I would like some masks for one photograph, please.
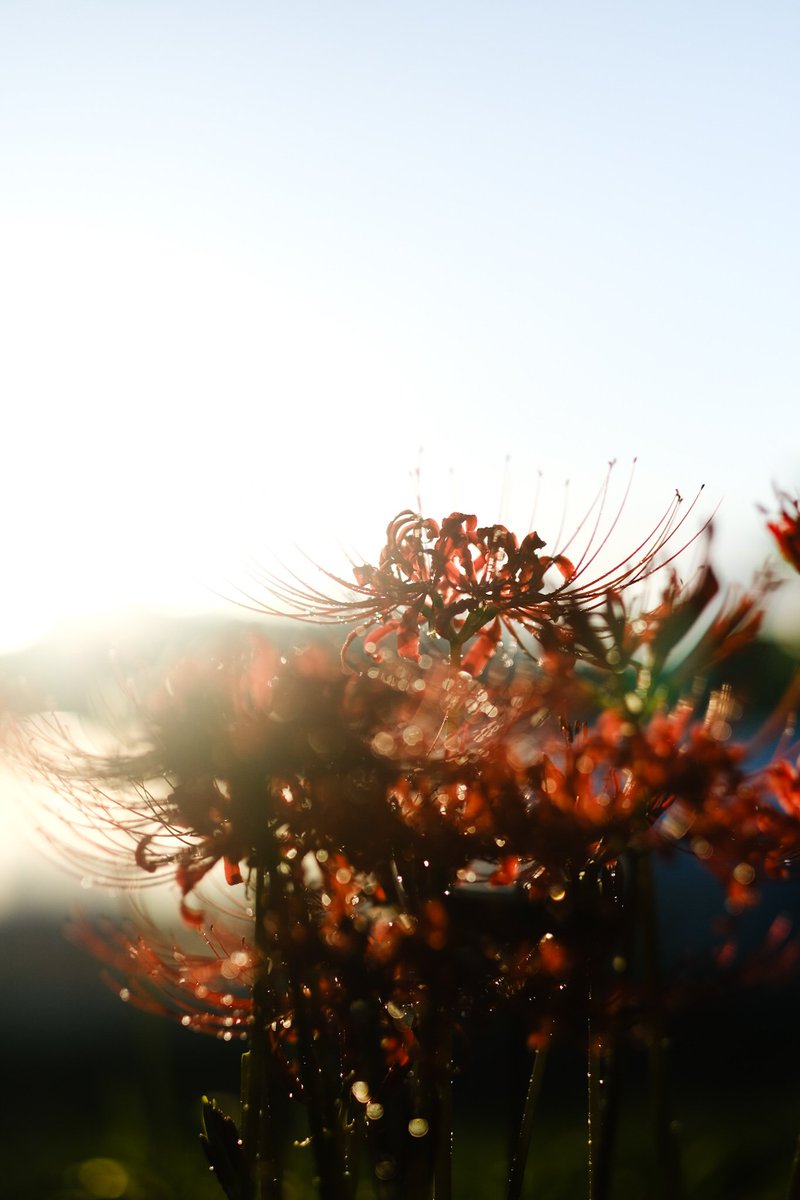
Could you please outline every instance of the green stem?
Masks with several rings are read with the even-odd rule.
[[[527,1163],[543,1080],[549,1044],[545,1044],[541,1049],[535,1052],[522,1118],[510,1166],[507,1195],[507,1200],[520,1200],[523,1185],[525,1168]]]

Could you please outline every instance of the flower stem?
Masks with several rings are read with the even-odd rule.
[[[643,961],[646,990],[650,1007],[649,1054],[653,1134],[664,1200],[679,1200],[683,1193],[682,1171],[678,1146],[672,1119],[671,1094],[666,1032],[660,1001],[660,944],[654,875],[651,852],[644,850],[635,855],[636,887],[641,915],[643,942]]]
[[[525,1172],[542,1085],[549,1043],[547,1043],[535,1052],[520,1126],[510,1165],[507,1194],[507,1200],[520,1200]]]
[[[282,1152],[280,1132],[276,1126],[274,1107],[275,1095],[274,1067],[269,1039],[263,993],[266,982],[269,948],[266,943],[265,917],[268,889],[268,874],[263,864],[257,862],[254,867],[255,887],[254,917],[256,946],[258,961],[252,994],[253,1002],[253,1022],[250,1034],[250,1050],[242,1056],[243,1143],[254,1200],[281,1200]]]
[[[299,903],[292,911],[279,865],[271,874],[271,904],[277,918],[278,935],[288,979],[288,989],[296,1035],[301,1081],[306,1104],[320,1200],[347,1200],[348,1187],[340,1148],[337,1142],[334,1106],[325,1077],[325,1065],[316,1049],[313,1023],[309,1012],[314,990],[304,979],[301,942],[295,935],[301,930],[305,919],[304,907]],[[324,1050],[327,1039],[320,1038]],[[296,891],[290,899],[297,900]]]
[[[435,1129],[437,1138],[434,1171],[434,1200],[451,1200],[452,1190],[452,1151],[453,1129],[452,1076],[452,1030],[443,1025],[440,1048],[441,1064],[436,1089],[436,1099],[437,1107]]]
[[[617,1098],[616,1075],[616,1047],[612,1042],[602,1043],[593,1036],[590,1019],[587,1062],[588,1108],[589,1194],[590,1200],[608,1200],[611,1194],[611,1166],[616,1127]]]

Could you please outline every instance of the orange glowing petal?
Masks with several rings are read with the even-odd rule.
[[[507,886],[512,884],[516,881],[519,871],[519,858],[515,855],[508,855],[503,857],[489,880],[490,884],[496,886]]]
[[[394,619],[372,629],[365,635],[365,650],[371,656],[379,659],[378,647],[381,642],[392,633],[400,629],[400,620]]]
[[[185,923],[194,927],[198,927],[202,925],[204,920],[204,915],[202,911],[193,909],[189,907],[185,900],[182,900],[180,906],[180,914]]]
[[[152,873],[157,870],[158,862],[147,857],[147,850],[154,837],[153,833],[141,838],[136,847],[134,854],[136,865],[147,872]]]
[[[479,676],[496,651],[500,640],[501,632],[501,625],[499,619],[495,618],[491,625],[483,629],[473,642],[472,645],[460,664],[461,669],[474,677]]]
[[[224,861],[224,870],[227,883],[232,886],[243,882],[243,878],[240,870],[239,861],[225,856]]]
[[[773,786],[776,798],[784,811],[795,817],[800,816],[800,774],[785,760],[779,760],[768,768],[767,774]]]
[[[795,513],[784,510],[777,522],[768,522],[768,529],[772,533],[785,560],[800,573],[800,502],[793,501]]]
[[[400,657],[416,660],[419,658],[419,647],[418,618],[414,610],[407,610],[402,619],[397,625],[397,652]]]
[[[564,555],[557,555],[550,559],[550,563],[558,569],[565,581],[571,580],[576,575],[576,569],[573,563]]]

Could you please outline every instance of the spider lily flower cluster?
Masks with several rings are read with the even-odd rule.
[[[475,517],[457,512],[439,522],[404,512],[391,522],[377,567],[359,566],[339,600],[296,584],[274,590],[263,611],[284,603],[307,622],[353,624],[340,645],[318,635],[284,650],[253,629],[231,635],[173,666],[142,703],[149,745],[140,758],[90,763],[57,775],[102,847],[111,846],[143,880],[174,876],[185,922],[204,932],[205,954],[171,948],[157,933],[84,933],[129,999],[153,1011],[174,1011],[187,1026],[249,1041],[243,1080],[243,1145],[219,1110],[208,1110],[204,1143],[228,1197],[280,1198],[288,1096],[304,1104],[320,1193],[327,1200],[352,1197],[357,1134],[381,1197],[450,1195],[451,1079],[478,1020],[495,1011],[512,1012],[539,1054],[555,1034],[586,1036],[595,1065],[632,1025],[651,1027],[657,1055],[661,1013],[651,952],[639,963],[630,948],[655,933],[647,893],[652,855],[687,853],[721,879],[732,915],[756,903],[761,882],[786,876],[800,853],[800,776],[786,755],[754,770],[734,733],[738,699],[727,686],[704,692],[697,679],[757,634],[766,589],[721,603],[709,567],[684,587],[670,564],[677,521],[671,509],[650,537],[616,568],[586,583],[595,553],[541,555],[544,543],[534,531],[520,541],[502,526],[480,527]],[[238,899],[245,932],[220,933],[218,876]],[[653,574],[664,562],[660,599],[648,609],[625,589]],[[797,540],[797,513],[784,512],[772,529],[785,553]],[[511,1167],[508,1196],[519,1196],[525,1151],[520,1140]],[[601,1198],[609,1181],[595,1159],[592,1195]]]

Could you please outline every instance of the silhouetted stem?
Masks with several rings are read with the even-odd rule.
[[[354,1200],[358,1189],[358,1149],[354,1147],[355,1126],[349,1120],[347,1097],[342,1096],[337,1107],[337,1137],[340,1148],[344,1182],[344,1193],[348,1200]]]
[[[545,1044],[542,1048],[535,1052],[520,1126],[510,1166],[507,1195],[507,1200],[517,1200],[521,1197],[524,1177],[542,1085],[547,1054],[549,1044]]]
[[[296,1033],[301,1082],[306,1103],[311,1141],[321,1200],[347,1200],[347,1183],[336,1135],[336,1121],[329,1098],[324,1077],[324,1065],[320,1063],[315,1049],[313,1029],[308,1012],[309,999],[304,984],[300,951],[295,937],[296,923],[289,911],[280,869],[275,869],[271,881],[272,893],[271,902],[278,919],[279,939],[288,976],[289,991],[293,1013],[293,1026]]]
[[[616,1077],[616,1047],[610,1041],[607,1045],[597,1044],[593,1038],[590,1021],[587,1067],[588,1104],[589,1200],[609,1200],[611,1193],[611,1168],[616,1126],[617,1096]]]
[[[635,856],[636,886],[642,919],[644,971],[649,1004],[651,1009],[649,1051],[653,1134],[664,1200],[679,1200],[683,1193],[682,1174],[679,1151],[672,1121],[670,1086],[666,1033],[659,1001],[661,984],[660,971],[660,943],[654,878],[651,854],[646,850]]]
[[[243,1144],[254,1200],[280,1200],[282,1193],[281,1179],[282,1167],[280,1132],[275,1128],[271,1082],[274,1072],[263,1000],[263,989],[266,977],[269,951],[266,941],[264,918],[267,900],[268,875],[263,863],[257,862],[254,869],[255,885],[254,917],[255,941],[259,962],[253,986],[253,1022],[250,1033],[250,1050],[242,1059]]]
[[[434,1173],[434,1200],[451,1200],[452,1190],[452,1150],[453,1128],[452,1093],[452,1031],[448,1029],[442,1033],[442,1045],[438,1048],[442,1064],[437,1085],[437,1101],[436,1130],[437,1140]]]

